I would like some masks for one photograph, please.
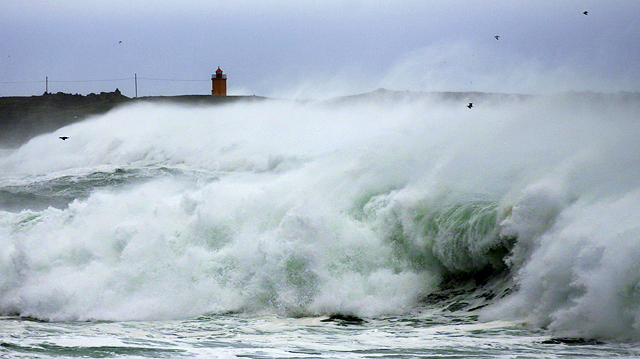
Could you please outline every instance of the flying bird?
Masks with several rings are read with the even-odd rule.
[[[499,37],[501,36],[497,35],[495,36],[494,36],[496,40],[499,40]]]
[[[470,110],[473,106],[473,103],[470,102],[466,107],[468,107]]]
[[[588,11],[584,11],[583,13],[584,15],[588,15]]]
[[[64,141],[70,137],[67,136],[60,136],[59,138]]]

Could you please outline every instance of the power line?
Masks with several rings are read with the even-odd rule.
[[[48,82],[61,83],[78,83],[97,82],[103,82],[118,81],[131,80],[135,79],[132,77],[128,77],[130,78],[109,79],[93,80],[51,80]]]
[[[203,80],[183,79],[168,79],[150,78],[138,77],[138,79],[148,80],[159,81],[163,81],[182,82],[207,82],[211,80]]]
[[[45,83],[45,80],[37,80],[35,81],[1,81],[0,84],[18,84],[35,83]]]

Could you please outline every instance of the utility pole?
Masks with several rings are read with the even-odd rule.
[[[137,72],[135,75],[135,95],[136,99],[138,97],[137,88]]]
[[[46,89],[45,94],[49,93],[48,92],[48,76],[46,76]]]

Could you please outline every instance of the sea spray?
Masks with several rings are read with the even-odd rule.
[[[586,336],[637,336],[636,220],[631,209],[638,205],[638,103],[609,98],[528,98],[475,106],[473,110],[429,96],[382,102],[304,103],[277,101],[194,108],[170,105],[146,104],[125,107],[33,140],[1,159],[4,191],[38,194],[38,202],[22,197],[24,210],[0,211],[2,252],[0,310],[43,319],[114,320],[182,318],[214,313],[267,311],[293,317],[339,314],[371,317],[412,312],[448,278],[503,273],[515,282],[512,295],[502,299],[485,287],[482,319],[524,319],[563,333],[579,331]],[[43,209],[44,194],[60,200]],[[63,133],[69,140],[55,141]]]

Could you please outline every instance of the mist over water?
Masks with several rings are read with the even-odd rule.
[[[34,139],[17,150],[0,158],[1,193],[12,201],[0,213],[0,312],[53,320],[120,320],[182,318],[214,313],[266,311],[288,316],[309,316],[342,313],[368,317],[409,313],[422,305],[424,297],[440,288],[443,278],[481,273],[506,273],[503,286],[514,289],[511,295],[493,300],[481,311],[480,320],[519,319],[566,334],[637,339],[640,335],[640,142],[640,101],[620,95],[571,94],[553,97],[490,97],[457,101],[431,96],[333,102],[266,101],[211,107],[188,107],[145,103],[125,107]]]

